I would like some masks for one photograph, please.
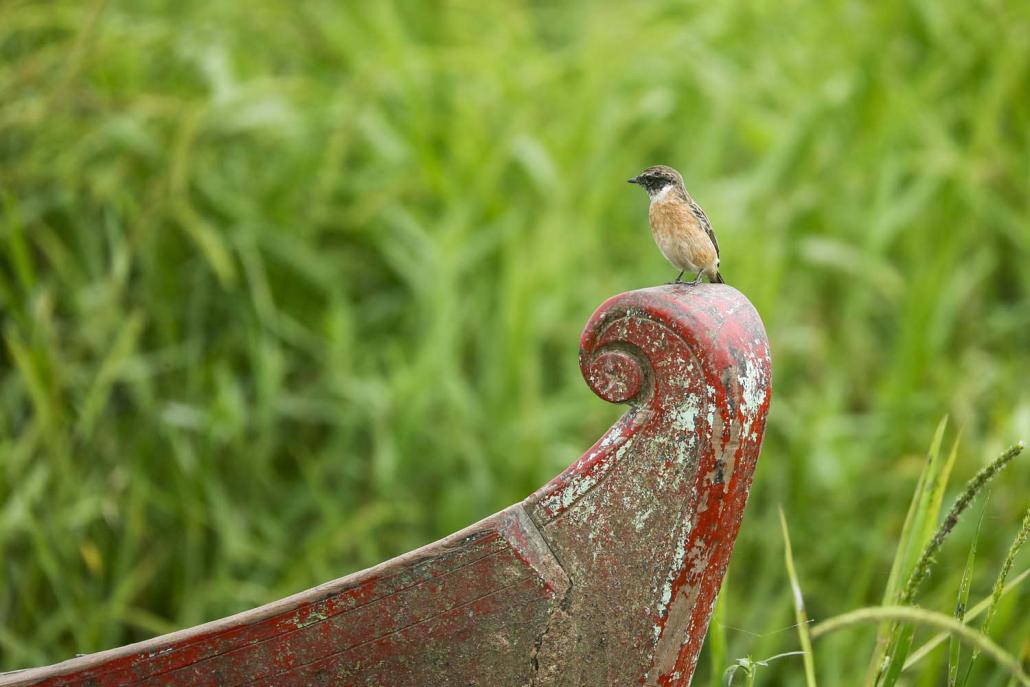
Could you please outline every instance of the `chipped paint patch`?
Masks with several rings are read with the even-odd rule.
[[[744,414],[749,418],[753,418],[766,401],[768,396],[768,380],[765,371],[766,365],[758,365],[751,355],[744,359],[744,370],[740,377],[741,399],[741,407]]]
[[[643,529],[651,515],[652,515],[654,511],[653,507],[649,509],[637,512],[633,515],[632,522],[635,530],[639,532]]]
[[[691,432],[695,431],[695,422],[700,410],[700,398],[692,395],[685,400],[677,409],[673,411],[673,426],[680,431]]]
[[[597,461],[586,470],[574,473],[559,490],[552,494],[542,501],[541,505],[545,510],[556,514],[567,510],[582,497],[593,489],[606,475],[609,467],[607,463],[613,461]],[[632,439],[627,439],[614,453],[614,462],[617,463],[631,448],[633,444]],[[601,451],[596,455],[601,455]]]

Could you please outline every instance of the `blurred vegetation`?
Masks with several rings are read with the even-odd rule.
[[[774,350],[775,395],[764,452],[716,622],[725,661],[703,661],[696,685],[716,684],[734,658],[790,652],[798,647],[776,506],[784,508],[811,619],[879,602],[932,430],[945,413],[963,433],[953,483],[959,484],[1004,446],[1030,434],[1030,87],[1030,9],[1019,0],[785,3],[269,2],[3,1],[0,13],[0,668],[45,663],[226,615],[366,566],[455,530],[524,496],[579,455],[621,411],[596,399],[581,381],[576,357],[579,328],[603,298],[674,277],[647,235],[644,196],[624,180],[658,161],[679,167],[719,233],[726,279],[752,299],[766,322]],[[987,500],[969,599],[985,597],[1027,506],[1028,466],[1018,459]],[[826,684],[856,684],[872,653],[873,631],[854,630],[820,641],[816,668]],[[918,602],[951,613],[976,519],[957,528]],[[992,621],[991,637],[1017,656],[1030,654],[1030,593],[1024,588],[1003,598]],[[803,685],[800,659],[787,657],[762,669],[758,684]],[[940,685],[947,653],[941,647],[903,684]],[[1006,675],[981,658],[971,684],[1005,685]]]

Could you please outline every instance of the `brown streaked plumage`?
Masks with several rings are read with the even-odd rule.
[[[697,276],[691,283],[697,285],[706,274],[711,282],[724,283],[719,267],[720,263],[719,245],[707,216],[686,190],[682,176],[673,168],[663,165],[657,165],[648,168],[628,181],[643,187],[650,196],[649,221],[653,238],[664,257],[681,272],[674,281],[680,282],[684,272],[696,272]]]

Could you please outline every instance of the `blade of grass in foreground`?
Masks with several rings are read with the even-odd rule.
[[[778,509],[784,543],[785,563],[793,594],[799,638],[803,654],[806,682],[807,687],[816,687],[816,681],[814,667],[814,660],[808,626],[808,620],[803,598],[795,569],[788,529],[782,507]]]
[[[931,486],[938,483],[937,477],[940,470],[939,454],[948,419],[946,415],[938,425],[931,443],[924,468],[920,475],[905,519],[884,595],[884,604],[893,603],[906,570],[914,563],[915,552],[920,545],[917,541],[919,534],[924,531],[928,505],[930,501]]]
[[[712,687],[719,687],[721,683],[720,672],[726,663],[727,650],[726,645],[726,634],[725,623],[727,590],[725,581],[718,594],[710,623],[708,633],[708,646],[710,654],[711,674]]]
[[[910,651],[914,636],[915,627],[909,623],[901,623],[891,622],[891,639],[887,654],[887,663],[879,687],[893,687],[901,675],[904,659]]]
[[[987,504],[985,500],[967,558],[966,563],[960,583],[954,615],[959,622],[964,618],[968,602],[973,573],[977,545]],[[947,681],[948,687],[953,687],[957,684],[961,655],[961,644],[957,637],[952,635],[949,642],[948,661],[948,676]]]
[[[922,523],[922,529],[917,540],[924,542],[929,541],[937,526],[937,522],[942,506],[946,489],[956,460],[958,449],[961,439],[961,429],[957,434],[947,457],[943,463],[937,460],[939,468],[933,473],[931,482],[928,486],[926,515]]]
[[[901,582],[915,566],[917,552],[929,537],[931,523],[935,523],[939,514],[940,496],[946,486],[946,478],[950,473],[950,465],[957,453],[957,440],[953,445],[946,470],[940,459],[940,452],[948,419],[946,415],[938,424],[929,448],[925,465],[921,472],[899,537],[899,541],[882,601],[883,605],[892,605],[899,602]],[[878,630],[876,644],[866,677],[866,686],[871,687],[881,676],[885,676],[882,685],[893,684],[890,676],[893,660],[898,653],[904,639],[895,623],[884,623]],[[937,510],[933,510],[935,503]]]

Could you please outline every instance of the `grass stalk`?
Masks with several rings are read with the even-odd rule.
[[[966,562],[960,582],[954,613],[956,619],[961,622],[965,616],[973,577],[977,546],[983,522],[987,498],[981,511],[976,530],[968,553]],[[957,638],[952,635],[949,642],[948,653],[947,686],[953,687],[957,686],[961,657],[961,644]]]
[[[816,687],[817,683],[815,674],[814,659],[809,631],[809,622],[805,608],[803,596],[796,572],[788,528],[782,507],[779,507],[779,516],[784,544],[784,555],[787,572],[791,587],[795,610],[795,617],[798,630],[799,640],[803,654],[804,670],[807,687]]]

